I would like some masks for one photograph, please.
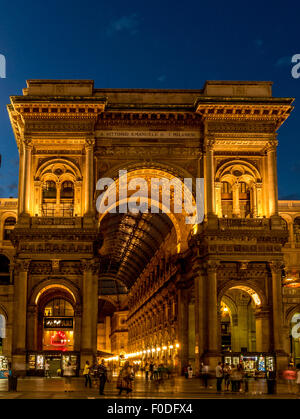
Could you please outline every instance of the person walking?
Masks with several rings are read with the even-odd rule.
[[[202,363],[201,373],[202,373],[203,384],[206,389],[208,388],[209,372],[209,365]]]
[[[121,369],[117,382],[117,388],[119,391],[119,395],[121,395],[123,391],[124,390],[125,390],[127,395],[132,392],[133,388],[133,383],[134,377],[132,371],[132,370],[128,361],[126,361],[123,368]]]
[[[49,360],[46,360],[45,365],[45,378],[50,378],[50,365],[48,361]]]
[[[297,367],[297,371],[296,382],[298,390],[298,393],[300,393],[300,363],[299,363],[295,366]]]
[[[227,391],[229,391],[230,382],[231,368],[230,364],[228,363],[226,363],[223,369],[224,375],[224,389]]]
[[[71,364],[69,361],[64,369],[65,385],[65,392],[71,392],[72,378],[73,377],[75,372],[74,373],[74,368]]]
[[[90,374],[90,369],[91,369],[89,361],[87,360],[85,364],[83,372],[83,376],[85,377],[85,386],[86,388],[89,384],[89,388],[93,387],[92,386],[92,384]]]
[[[223,373],[222,362],[218,362],[218,364],[216,368],[216,372],[217,388],[217,392],[221,392],[222,388]]]
[[[145,379],[147,380],[149,379],[149,375],[150,367],[148,363],[146,363],[145,368]]]
[[[292,364],[290,364],[287,369],[283,371],[283,378],[287,381],[288,387],[288,392],[290,393],[294,393],[294,385],[296,381],[296,375],[297,377],[296,371]]]
[[[98,366],[97,371],[97,375],[99,379],[99,393],[100,395],[104,395],[104,392],[105,384],[107,380],[107,368],[106,368],[104,363],[104,359],[103,358],[101,362]]]
[[[149,367],[150,375],[150,380],[153,380],[154,372],[154,365],[152,361],[151,362]]]
[[[188,368],[188,378],[192,378],[193,376],[193,369],[191,365],[189,363]]]

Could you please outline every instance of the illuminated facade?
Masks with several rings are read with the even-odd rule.
[[[6,336],[2,341],[2,351],[19,371],[37,368],[37,356],[55,354],[57,360],[60,352],[74,357],[83,365],[87,359],[93,360],[100,353],[129,356],[142,362],[151,358],[173,364],[179,371],[184,364],[191,363],[198,372],[202,360],[214,366],[224,353],[274,354],[279,369],[285,365],[292,353],[299,357],[298,341],[290,337],[295,314],[300,312],[300,203],[296,201],[278,201],[276,159],[277,131],[292,110],[292,98],[272,98],[270,82],[208,82],[199,90],[95,89],[92,81],[28,80],[22,96],[12,96],[8,111],[20,154],[19,199],[1,199],[1,258],[0,313],[5,321]],[[185,223],[186,213],[174,213],[174,193],[171,193],[171,213],[97,213],[97,179],[108,177],[117,179],[121,169],[128,170],[128,182],[137,177],[147,180],[154,178],[205,178],[205,221],[197,226]],[[156,208],[163,209],[162,202],[158,199]],[[119,198],[114,206],[118,207],[124,203]],[[129,191],[127,201],[134,199]]]

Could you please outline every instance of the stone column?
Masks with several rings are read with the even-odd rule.
[[[83,297],[81,331],[81,367],[83,368],[86,360],[89,360],[92,364],[96,355],[97,347],[97,332],[98,310],[98,280],[99,262],[95,260],[87,260],[83,262],[83,282],[82,291]]]
[[[18,214],[20,214],[24,212],[24,198],[23,200],[24,192],[23,194],[25,178],[24,177],[24,146],[21,142],[19,148],[19,178],[18,195],[19,199],[18,200]]]
[[[31,162],[32,146],[31,139],[25,138],[23,141],[23,151],[21,165],[21,176],[23,179],[20,184],[21,188],[21,195],[19,196],[20,202],[20,207],[19,205],[21,215],[27,214],[28,215],[30,214],[31,196]]]
[[[188,309],[188,303],[187,292],[184,288],[179,288],[178,293],[178,338],[180,346],[179,353],[179,373],[181,373],[183,367],[188,364],[189,351],[188,344],[188,326],[189,322]]]
[[[222,183],[220,182],[215,182],[215,186],[216,204],[216,213],[219,218],[223,217],[222,216],[222,200],[221,196],[222,190]]]
[[[269,216],[278,216],[278,200],[277,177],[277,167],[276,154],[277,140],[271,140],[266,148],[267,157],[268,171],[268,179],[269,201]]]
[[[13,368],[21,374],[25,376],[26,370],[26,331],[27,323],[26,325],[27,315],[27,292],[28,272],[30,261],[23,261],[19,260],[16,264],[15,268],[14,283],[14,303],[13,322],[14,326],[13,331],[13,347],[12,358]]]
[[[28,306],[27,311],[27,346],[27,350],[31,351],[35,351],[38,349],[37,344],[37,340],[38,318],[38,308],[36,304]]]
[[[257,217],[257,193],[256,184],[253,184],[251,191],[252,197],[251,203],[252,205],[251,211],[254,217]]]
[[[220,359],[220,351],[218,347],[218,329],[220,326],[218,323],[218,314],[217,291],[217,267],[218,265],[216,261],[209,261],[207,268],[207,335],[208,341],[207,350],[205,356],[211,367],[214,368],[217,364]]]
[[[198,270],[197,275],[194,280],[195,298],[195,370],[196,374],[200,373],[200,366],[203,356],[205,349],[205,312],[206,303],[205,292],[205,279],[203,270]]]
[[[206,189],[206,209],[207,215],[215,215],[214,180],[214,158],[213,147],[215,142],[212,136],[206,135],[206,156],[205,160],[206,164],[205,181]]]
[[[270,352],[270,312],[268,307],[257,307],[255,311],[256,327],[256,352]]]
[[[80,340],[81,336],[81,326],[82,312],[82,308],[80,304],[76,304],[74,312],[74,323],[73,327],[74,343],[74,351],[80,351],[81,344]]]
[[[272,275],[272,307],[273,329],[273,349],[277,355],[277,369],[282,370],[286,365],[288,360],[288,356],[283,350],[282,333],[283,327],[282,320],[283,316],[282,297],[282,261],[275,261],[270,264]]]
[[[255,190],[256,188],[256,195],[257,211],[257,215],[258,217],[262,217],[264,215],[263,212],[262,194],[262,183],[256,183]]]
[[[238,217],[240,216],[240,212],[239,195],[239,183],[237,182],[232,185],[233,204],[233,210],[232,212],[233,216]]]
[[[86,153],[85,176],[85,214],[88,215],[92,215],[94,212],[93,203],[94,181],[93,157],[93,152],[95,141],[94,139],[87,139],[89,140],[86,140],[85,149]]]

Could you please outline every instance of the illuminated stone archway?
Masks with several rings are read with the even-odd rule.
[[[246,351],[253,352],[261,351],[265,352],[269,351],[270,345],[270,313],[265,307],[265,295],[257,286],[250,281],[246,284],[241,281],[230,281],[220,292],[218,297],[220,318],[220,345],[227,346],[223,343],[226,341],[226,332],[228,337],[228,348],[234,352]],[[228,309],[228,313],[224,312]]]

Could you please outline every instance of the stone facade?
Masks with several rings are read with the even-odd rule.
[[[11,240],[1,240],[1,255],[9,260],[8,280],[4,261],[3,283],[0,287],[0,310],[6,322],[6,336],[3,340],[3,352],[19,371],[25,372],[28,352],[45,352],[45,311],[52,301],[66,301],[72,306],[73,330],[72,350],[80,354],[81,366],[87,359],[94,360],[98,351],[130,356],[138,360],[154,359],[172,363],[179,369],[190,362],[198,372],[202,361],[215,365],[224,349],[276,354],[277,368],[282,369],[291,354],[290,328],[292,316],[300,310],[300,296],[298,292],[300,261],[300,204],[296,201],[278,201],[276,157],[277,131],[292,110],[292,98],[273,98],[269,82],[208,82],[199,90],[95,89],[92,81],[30,80],[20,96],[12,96],[8,111],[20,154],[19,199],[2,199],[0,205],[1,237]],[[175,186],[170,195],[170,213],[165,213],[161,194],[155,202],[156,213],[96,212],[96,203],[101,191],[97,189],[98,178],[116,179],[117,197],[116,208],[135,200],[132,189],[122,201],[119,170],[128,170],[126,184],[138,177],[144,179],[148,187],[150,179],[193,178],[193,193],[196,178],[204,178],[205,208],[204,222],[197,225],[186,224],[187,211],[174,212],[177,197]]]

